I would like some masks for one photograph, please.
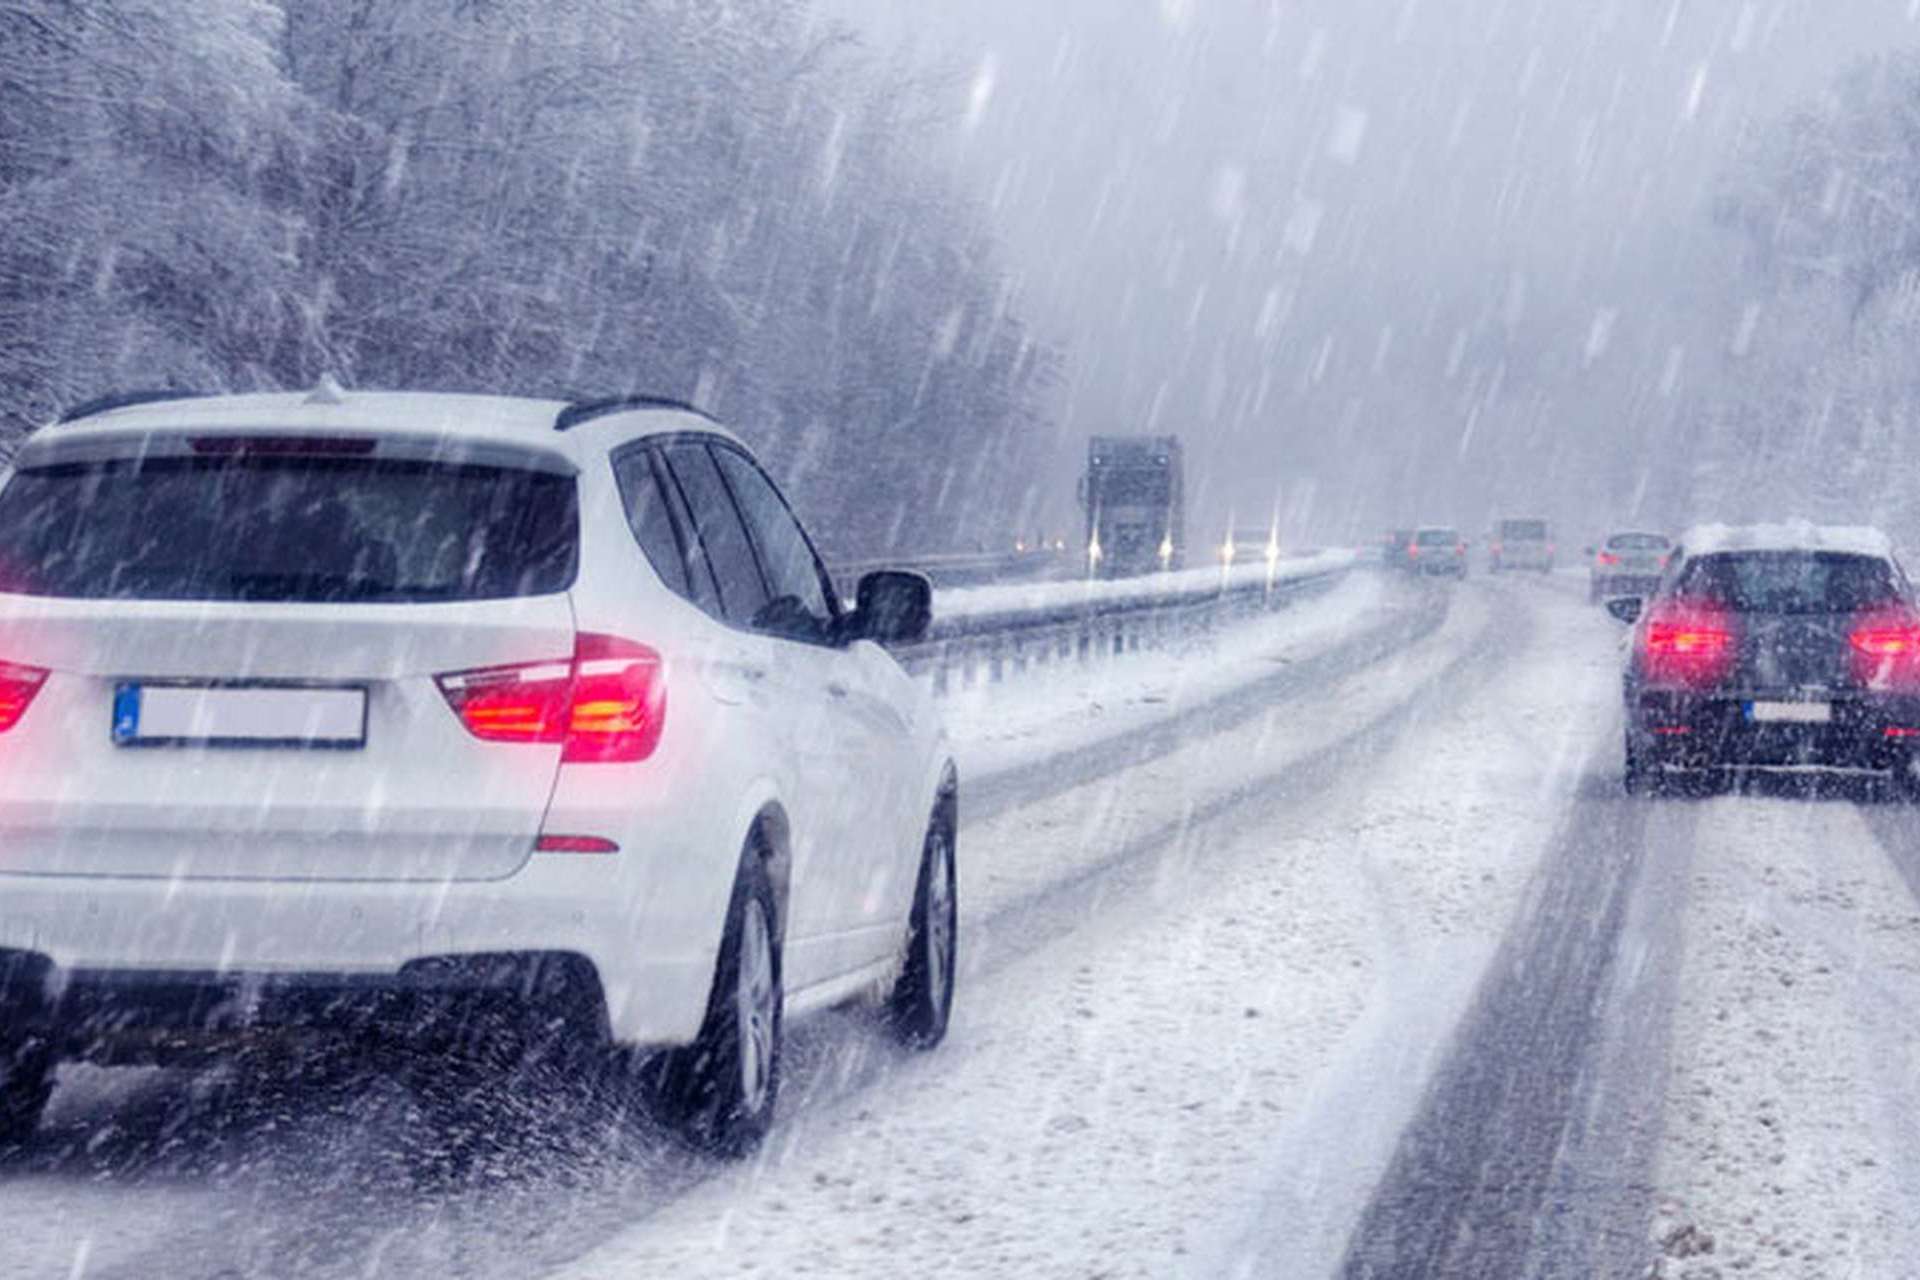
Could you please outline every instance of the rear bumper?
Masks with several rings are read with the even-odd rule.
[[[1753,720],[1748,710],[1750,699],[1713,697],[1650,690],[1628,694],[1627,731],[1636,751],[1650,764],[1678,767],[1832,768],[1884,771],[1905,765],[1920,747],[1920,698],[1864,695],[1841,696],[1832,702],[1832,721],[1824,724],[1774,723]]]
[[[114,1028],[205,1030],[240,1017],[247,1026],[416,1026],[431,1030],[435,1008],[463,1011],[512,1003],[512,990],[527,988],[522,1006],[575,1020],[622,1044],[684,1044],[696,1035],[711,987],[718,912],[686,858],[663,848],[652,859],[667,875],[623,874],[618,860],[641,855],[534,855],[517,874],[503,881],[419,883],[182,880],[0,874],[0,955],[7,978],[0,1007],[40,1024],[110,1041]],[[564,978],[565,995],[539,995],[557,976]]]
[[[517,1057],[535,1046],[589,1052],[610,1043],[606,1003],[593,965],[581,956],[555,952],[500,953],[418,958],[393,974],[257,973],[223,971],[58,970],[41,953],[0,952],[0,1021],[10,1033],[45,1041],[59,1058],[118,1064],[188,1065],[244,1045],[348,1039],[371,1045],[393,1044],[478,1058]]]

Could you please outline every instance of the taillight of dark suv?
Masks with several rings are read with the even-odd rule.
[[[1655,602],[1642,630],[1639,659],[1645,679],[1651,683],[1706,690],[1720,683],[1732,671],[1735,655],[1735,620],[1729,611],[1680,599]]]

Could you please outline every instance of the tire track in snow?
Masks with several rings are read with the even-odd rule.
[[[1652,1216],[1651,1163],[1657,1151],[1660,1117],[1646,1084],[1663,1077],[1677,933],[1673,885],[1693,845],[1694,806],[1631,801],[1610,773],[1591,775],[1552,848],[1529,900],[1485,977],[1471,1008],[1351,1239],[1339,1273],[1348,1280],[1414,1276],[1583,1277],[1639,1274],[1647,1264],[1646,1227]]]
[[[1329,790],[1347,773],[1382,755],[1427,714],[1470,695],[1494,676],[1499,664],[1488,661],[1489,639],[1498,636],[1503,647],[1523,645],[1531,624],[1528,615],[1508,599],[1496,598],[1494,608],[1458,646],[1458,651],[1423,676],[1382,712],[1348,726],[1344,733],[1312,753],[1246,779],[1146,829],[1130,833],[1123,845],[970,923],[975,954],[984,956],[985,972],[992,972],[1045,947],[1049,942],[1077,928],[1113,895],[1141,891],[1163,854],[1205,863],[1204,842],[1194,840],[1209,825],[1230,818],[1237,823],[1275,819],[1291,806]],[[1228,719],[1209,725],[1215,733],[1276,707],[1249,701],[1249,706],[1227,709]],[[1438,622],[1420,634],[1431,637]],[[1355,664],[1350,676],[1370,664]]]
[[[1140,730],[1126,731],[1046,759],[1040,766],[1021,765],[962,782],[965,816],[972,820],[985,819],[1050,798],[1166,756],[1197,737],[1219,734],[1271,709],[1278,702],[1297,697],[1379,663],[1432,636],[1446,622],[1449,598],[1438,587],[1421,590],[1410,607],[1334,647],[1256,682],[1241,685],[1206,702]],[[1007,692],[1017,697],[1017,685]]]

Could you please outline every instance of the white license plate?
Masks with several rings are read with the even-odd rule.
[[[1749,704],[1749,718],[1755,723],[1829,724],[1832,720],[1832,704],[1823,702],[1796,702],[1756,701]]]
[[[113,711],[113,741],[123,745],[285,746],[292,747],[355,748],[365,744],[367,694],[363,688],[225,685],[125,684],[117,686]]]

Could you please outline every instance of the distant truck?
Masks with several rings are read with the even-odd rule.
[[[1186,548],[1182,447],[1177,436],[1135,436],[1095,436],[1090,439],[1087,470],[1080,482],[1080,499],[1087,516],[1086,553],[1091,574],[1112,579],[1183,567]]]

